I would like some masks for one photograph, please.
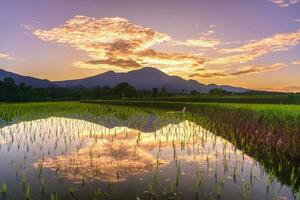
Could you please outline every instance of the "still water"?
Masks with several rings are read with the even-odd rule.
[[[7,191],[1,195],[3,199],[60,199],[64,200],[75,199],[197,199],[298,199],[289,187],[282,184],[271,174],[267,174],[263,168],[253,159],[237,149],[231,143],[190,121],[179,121],[165,124],[149,130],[134,129],[129,126],[107,126],[77,119],[53,117],[49,118],[23,122],[3,127],[0,131],[0,184],[7,187]]]

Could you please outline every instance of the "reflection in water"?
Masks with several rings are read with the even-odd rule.
[[[118,182],[126,180],[127,177],[149,171],[156,165],[155,157],[151,154],[141,148],[135,148],[133,139],[127,139],[125,138],[121,139],[117,137],[121,140],[101,139],[91,145],[88,146],[70,154],[65,156],[58,156],[53,158],[49,158],[44,161],[40,161],[40,163],[33,166],[37,167],[43,164],[43,167],[61,172],[67,178],[77,183],[81,183],[84,179],[87,181],[92,181],[99,180],[105,182]],[[161,165],[167,163],[166,161],[158,163]]]
[[[121,184],[125,188],[138,188],[136,192],[142,194],[146,191],[151,194],[176,194],[188,199],[196,196],[190,194],[196,193],[197,198],[218,198],[223,197],[237,199],[248,199],[252,197],[258,199],[294,199],[293,194],[288,187],[281,185],[272,174],[266,174],[256,161],[244,154],[227,141],[211,133],[200,126],[189,121],[184,121],[180,123],[167,125],[153,132],[145,132],[125,127],[106,128],[100,125],[80,120],[53,117],[46,119],[24,122],[2,128],[0,136],[0,158],[11,159],[10,165],[16,167],[17,173],[29,173],[33,171],[38,172],[39,178],[48,170],[55,173],[61,179],[66,179],[73,184],[98,182],[114,184]],[[135,177],[149,180],[144,183],[145,187],[141,188],[140,183],[136,181],[132,183],[129,179]]]

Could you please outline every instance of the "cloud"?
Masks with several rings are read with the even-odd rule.
[[[296,65],[300,65],[300,60],[295,60],[297,61],[293,61],[292,64]]]
[[[197,73],[189,75],[189,77],[194,78],[192,77],[201,78],[212,78],[225,77],[228,75],[216,72],[211,72],[213,73]]]
[[[216,69],[214,72],[208,72],[204,70],[203,72],[197,73],[190,75],[190,77],[210,78],[217,78],[234,77],[242,75],[251,74],[255,74],[272,71],[279,70],[287,66],[286,64],[282,63],[275,63],[275,64],[268,66],[254,65],[244,66],[237,70],[232,72],[228,71],[229,72],[220,71],[219,73]]]
[[[237,71],[230,74],[230,75],[235,76],[245,74],[255,74],[265,72],[278,70],[283,68],[286,67],[286,64],[282,63],[275,63],[275,64],[268,66],[253,65],[247,66],[241,68]]]
[[[107,68],[111,66],[120,67],[124,69],[130,68],[129,69],[133,68],[137,68],[142,67],[140,64],[133,60],[128,60],[111,58],[110,59],[102,60],[93,60],[81,62],[75,62],[75,66],[77,66],[80,68],[96,68],[103,67],[103,68],[107,67]]]
[[[9,60],[13,59],[10,55],[3,53],[0,52],[0,60],[5,59],[9,59]]]
[[[269,0],[269,1],[278,5],[278,6],[283,8],[284,7],[288,7],[292,5],[296,4],[300,2],[300,0]]]
[[[209,63],[214,64],[226,64],[243,63],[254,60],[259,57],[272,52],[283,51],[289,50],[293,46],[298,45],[300,40],[300,29],[298,31],[287,33],[276,34],[270,37],[259,40],[254,40],[247,43],[237,48],[223,49],[219,51],[226,56],[215,58],[210,60]]]
[[[279,88],[280,91],[295,92],[300,92],[300,86],[286,86],[288,87]]]
[[[226,43],[213,37],[215,33],[213,24],[208,31],[200,34],[199,38],[195,39],[188,39],[184,41],[177,40],[173,40],[168,34],[157,31],[151,28],[141,26],[133,23],[124,18],[117,17],[96,19],[96,18],[84,16],[76,16],[66,21],[63,25],[46,30],[37,29],[25,26],[36,36],[44,41],[57,43],[67,45],[79,50],[86,52],[90,58],[86,60],[79,60],[74,62],[74,66],[81,68],[100,68],[106,70],[126,71],[147,66],[157,67],[167,73],[180,75],[184,77],[221,78],[238,76],[244,74],[252,74],[275,70],[279,69],[283,65],[276,64],[268,66],[249,65],[236,70],[236,64],[244,63],[254,60],[263,55],[273,52],[289,50],[300,42],[300,30],[294,32],[277,34],[258,40],[254,40],[248,41],[242,44],[236,42],[231,44],[237,47],[219,49],[219,45],[227,45]],[[155,46],[165,42],[168,45],[184,45],[190,47],[200,47],[204,49],[210,49],[217,50],[216,57],[212,58],[204,58],[198,53],[163,52],[155,49]],[[218,67],[219,64],[224,68],[212,69]],[[206,68],[200,72],[197,70]]]
[[[189,39],[185,41],[181,41],[173,40],[169,42],[172,45],[180,45],[192,47],[210,48],[214,48],[219,45],[221,44],[221,40],[214,38],[213,35],[216,32],[212,29],[216,26],[213,25],[210,25],[210,29],[208,32],[204,33],[200,33],[200,35],[198,38],[194,39]]]
[[[265,90],[279,92],[295,92],[300,93],[300,86],[287,86],[283,87],[274,87],[262,88],[258,88],[261,90]]]
[[[77,49],[87,52],[89,56],[94,60],[90,61],[79,61],[75,62],[75,66],[83,68],[108,68],[112,66],[117,68],[120,70],[125,70],[137,68],[149,65],[158,65],[167,68],[174,68],[180,65],[185,67],[185,69],[197,68],[204,63],[204,59],[194,55],[175,53],[167,53],[156,51],[152,47],[166,41],[170,41],[172,39],[167,34],[156,31],[150,28],[144,27],[131,23],[127,19],[118,17],[110,18],[102,18],[98,19],[85,16],[75,16],[75,17],[65,22],[65,24],[59,27],[48,30],[44,30],[36,29],[31,32],[44,41],[59,43],[69,45]]]

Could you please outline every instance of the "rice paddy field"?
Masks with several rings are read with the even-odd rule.
[[[2,199],[12,200],[23,199],[27,200],[34,199],[66,200],[71,199],[228,199],[285,199],[300,200],[299,129],[300,107],[291,105],[262,105],[164,102],[136,101],[127,102],[121,101],[90,101],[86,102],[27,103],[21,104],[0,104],[0,190]],[[185,107],[185,112],[180,111]]]

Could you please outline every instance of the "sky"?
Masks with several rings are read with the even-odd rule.
[[[155,67],[171,75],[176,75],[186,79],[193,79],[206,84],[212,83],[225,85],[240,86],[245,88],[300,92],[300,0],[172,0],[26,0],[0,0],[0,68],[20,74],[51,80],[61,80],[82,78],[112,70],[118,72],[125,72],[145,67]]]

